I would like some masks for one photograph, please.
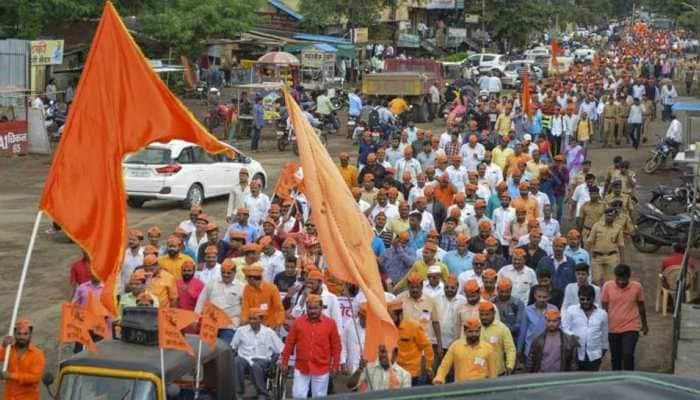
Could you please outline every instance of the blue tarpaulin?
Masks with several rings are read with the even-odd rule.
[[[304,33],[298,33],[293,36],[294,39],[325,43],[336,44],[352,44],[349,40],[339,37],[335,36],[321,35],[310,34]]]
[[[673,105],[672,109],[674,112],[683,111],[700,112],[700,102],[680,102]]]

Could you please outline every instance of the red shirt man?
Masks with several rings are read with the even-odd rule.
[[[91,276],[91,272],[90,261],[89,257],[87,253],[83,252],[82,256],[70,265],[70,269],[69,280],[74,289],[78,287],[81,284],[86,282],[90,280]]]
[[[185,260],[182,265],[181,272],[182,270],[182,278],[177,279],[178,301],[178,308],[189,310],[194,310],[199,296],[205,286],[203,282],[194,276],[195,272],[195,268],[194,263],[190,260]]]
[[[662,266],[661,271],[662,273],[672,266],[681,266],[685,251],[686,251],[685,247],[681,245],[675,245],[673,253],[662,260]],[[693,260],[689,258],[688,263],[689,269],[695,269],[695,264]]]
[[[321,295],[308,294],[306,304],[306,314],[296,319],[293,324],[287,337],[281,360],[281,371],[286,374],[288,362],[292,353],[296,350],[296,357],[293,386],[293,398],[305,398],[311,385],[312,398],[326,396],[329,379],[329,373],[336,373],[339,369],[341,347],[340,338],[336,324],[334,320],[322,315]]]

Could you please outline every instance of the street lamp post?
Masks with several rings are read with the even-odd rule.
[[[485,23],[485,0],[481,0],[481,23],[482,39],[482,43],[481,52],[484,53],[485,51],[485,42],[486,38]]]

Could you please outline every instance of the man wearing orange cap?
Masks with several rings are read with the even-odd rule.
[[[280,363],[281,372],[286,376],[290,356],[295,352],[296,356],[292,394],[293,398],[299,399],[306,398],[310,387],[312,397],[323,397],[327,395],[328,383],[331,374],[335,375],[340,368],[341,339],[338,332],[338,327],[333,319],[327,317],[322,313],[323,305],[320,295],[311,294],[306,297],[306,313],[295,320],[292,325],[286,340]]]
[[[547,193],[542,192],[540,189],[541,182],[539,178],[532,178],[529,184],[530,197],[536,199],[538,206],[538,218],[542,218],[543,214],[543,209],[545,205],[551,205],[551,200],[553,197],[552,188],[551,186],[557,183],[556,180],[549,182],[547,189]],[[541,168],[541,174],[549,174],[548,168],[545,166]]]
[[[524,249],[518,248],[513,250],[512,259],[512,264],[503,267],[498,273],[499,279],[504,276],[510,279],[512,283],[512,296],[520,300],[524,303],[528,302],[528,298],[531,287],[535,286],[537,282],[536,274],[533,269],[525,265],[526,253]]]
[[[511,280],[506,277],[498,277],[497,282],[497,295],[492,301],[497,308],[502,321],[510,330],[511,334],[514,339],[517,339],[519,335],[520,324],[520,320],[524,312],[525,306],[523,302],[511,296],[512,284]]]
[[[545,330],[534,339],[528,353],[526,367],[526,371],[530,373],[538,373],[575,371],[577,368],[578,353],[577,355],[579,345],[576,337],[563,332],[561,328],[561,317],[559,311],[555,309],[551,309],[544,312]]]
[[[129,229],[127,233],[127,247],[125,251],[122,263],[121,278],[122,288],[124,282],[127,282],[129,277],[134,270],[143,264],[144,255],[143,254],[143,248],[141,244],[143,237],[143,233],[137,229]]]
[[[245,243],[250,243],[256,240],[258,233],[257,225],[256,227],[249,221],[253,221],[250,217],[250,210],[245,207],[241,207],[236,209],[236,213],[234,216],[235,221],[227,228],[227,236],[231,237],[232,232],[245,232]]]
[[[262,269],[262,264],[259,262],[261,249],[260,245],[256,243],[247,243],[241,247],[242,255],[241,257],[233,258],[232,260],[236,267],[236,274],[235,279],[239,282],[245,284],[246,280],[244,270],[245,267],[252,266],[260,266]]]
[[[342,177],[348,188],[352,188],[357,182],[358,172],[356,166],[349,164],[349,160],[350,156],[347,152],[341,152],[339,156],[339,163],[337,166],[340,173]]]
[[[497,370],[496,353],[491,345],[480,340],[481,332],[481,323],[478,317],[473,317],[464,322],[463,326],[464,340],[461,339],[454,342],[449,348],[442,361],[433,381],[434,384],[443,384],[449,371],[454,367],[455,383],[461,383],[472,380],[476,380],[497,377]]]
[[[146,289],[158,299],[159,306],[164,308],[173,307],[177,307],[178,301],[177,286],[176,279],[171,273],[164,269],[160,268],[157,257],[153,255],[149,255],[144,258],[143,269],[146,273],[147,280],[146,285]]]
[[[160,241],[162,233],[160,228],[157,226],[151,226],[147,231],[147,238],[148,244],[153,246],[160,251],[161,249]],[[164,254],[165,250],[163,247],[162,251]]]
[[[450,273],[457,276],[472,267],[472,261],[474,254],[468,250],[469,236],[460,233],[456,238],[455,243],[456,249],[447,252],[444,256],[442,261],[445,263]]]
[[[479,317],[479,307],[481,303],[490,301],[482,299],[481,294],[481,288],[478,281],[475,279],[469,279],[463,284],[463,289],[466,301],[458,311],[456,325],[457,327],[461,326],[470,318]],[[495,318],[498,319],[500,318],[496,309],[495,314]]]
[[[373,183],[375,188],[381,188],[383,184],[386,173],[385,167],[377,162],[377,155],[374,153],[369,153],[367,156],[367,165],[360,169],[358,177],[358,183],[364,183],[366,180],[365,176],[371,174]]]
[[[416,261],[415,253],[409,245],[409,235],[407,231],[402,232],[393,239],[390,247],[386,249],[384,253],[380,257],[379,261],[384,270],[388,274],[387,283],[392,284],[400,281],[407,273],[412,266]]]
[[[431,212],[427,208],[427,200],[423,197],[418,197],[414,205],[415,210],[421,212],[421,228],[427,232],[433,230],[437,230],[436,222]]]
[[[482,280],[481,295],[482,299],[490,301],[496,296],[496,290],[497,272],[495,269],[488,267],[484,270],[482,274]]]
[[[501,172],[502,177],[506,171],[507,161],[514,153],[514,149],[508,146],[509,136],[507,135],[501,137],[492,151],[492,163],[499,168]]]
[[[526,209],[528,219],[533,219],[537,220],[539,215],[539,204],[537,199],[529,195],[529,188],[530,186],[528,182],[521,182],[518,187],[519,191],[519,196],[512,199],[512,206],[517,209],[522,206]]]
[[[152,306],[158,308],[159,306],[159,301],[157,297],[146,291],[147,274],[143,267],[134,271],[126,284],[126,293],[120,295],[118,307],[119,314],[116,319],[119,320],[123,314],[123,309],[126,307],[136,307],[138,297],[144,295],[148,296],[152,302]]]
[[[359,392],[396,389],[411,387],[411,375],[397,363],[398,355],[398,348],[395,348],[390,356],[385,345],[380,344],[378,348],[377,357],[377,361],[369,364],[363,358],[360,362],[358,367],[349,379],[346,385],[349,389],[358,389]]]
[[[281,353],[284,345],[275,331],[261,323],[267,312],[260,308],[250,308],[248,323],[237,329],[230,344],[236,352],[234,359],[234,370],[236,374],[235,386],[238,398],[243,398],[245,390],[244,384],[246,373],[250,373],[250,378],[256,389],[258,398],[269,398],[266,382],[266,378],[271,366],[273,356]]]
[[[230,343],[234,335],[235,331],[240,324],[242,302],[244,287],[242,283],[235,280],[236,272],[236,266],[230,259],[226,259],[221,266],[221,276],[209,282],[205,287],[199,297],[194,312],[201,313],[207,300],[211,301],[215,305],[224,311],[229,317],[233,323],[219,330],[218,337],[227,343]]]
[[[407,145],[403,150],[403,158],[398,160],[395,165],[396,169],[396,176],[401,176],[405,172],[409,172],[411,175],[411,182],[415,185],[417,178],[418,174],[422,171],[421,165],[419,161],[413,157],[413,150],[411,146]]]
[[[39,385],[45,366],[45,357],[43,351],[31,343],[33,327],[30,321],[25,319],[21,319],[16,322],[14,329],[14,335],[4,337],[0,351],[0,363],[5,359],[7,346],[12,346],[9,352],[8,370],[0,372],[0,377],[3,381],[3,399],[14,400],[40,400],[40,389]]]
[[[178,292],[178,308],[194,311],[198,297],[204,288],[205,284],[195,276],[195,264],[189,260],[182,263],[182,274],[180,278],[176,280]]]
[[[403,315],[405,319],[417,322],[424,330],[433,346],[433,352],[439,360],[442,350],[442,336],[440,326],[440,313],[433,298],[423,293],[424,284],[424,280],[419,274],[414,272],[409,275],[408,291],[403,292],[397,296],[397,300],[401,301],[403,305]],[[440,267],[434,266],[432,274],[440,274],[435,272]]]
[[[206,249],[213,245],[217,250],[217,262],[223,262],[224,259],[230,248],[229,243],[225,240],[221,240],[219,228],[214,222],[210,222],[206,227],[207,242],[200,245],[197,252],[197,261],[201,264],[204,260]]]
[[[411,386],[418,386],[433,379],[433,372],[432,367],[434,359],[433,347],[426,333],[419,323],[409,319],[404,318],[404,308],[403,303],[399,298],[387,304],[387,308],[391,317],[399,332],[398,351],[397,363],[403,368],[411,374]],[[425,371],[422,371],[421,364],[423,357],[425,360]]]
[[[541,243],[544,238],[542,232],[539,228],[528,223],[529,229],[528,236],[520,238],[519,243],[525,241],[527,243],[518,247],[518,248],[524,250],[526,254],[525,264],[535,269],[541,259],[547,257],[548,253],[542,248]]]
[[[469,250],[474,253],[482,253],[486,249],[485,240],[492,236],[493,223],[484,215],[484,202],[478,199],[475,209],[475,215],[469,216],[467,219],[467,225],[469,228],[469,234],[471,237]]]
[[[427,271],[429,266],[436,265],[440,267],[442,271],[442,280],[444,281],[449,274],[447,266],[436,259],[436,255],[438,248],[437,244],[433,241],[427,241],[423,247],[422,255],[422,259],[416,261],[406,275],[398,282],[396,284],[394,288],[395,293],[397,293],[407,285],[407,281],[412,272],[417,272],[423,280],[427,279]]]
[[[296,293],[291,299],[291,309],[290,313],[292,317],[299,318],[306,310],[307,301],[305,300],[310,296],[320,296],[323,303],[323,315],[334,320],[338,329],[338,332],[342,339],[343,320],[341,312],[340,303],[336,295],[330,292],[324,284],[324,274],[316,266],[310,265],[305,280],[303,290]]]
[[[252,309],[258,308],[266,312],[262,322],[270,328],[277,329],[284,321],[284,309],[279,291],[275,285],[270,282],[262,280],[263,270],[261,266],[253,264],[243,268],[247,283],[244,287],[241,310],[241,324],[247,324]]]
[[[460,192],[464,192],[464,186],[468,181],[468,173],[466,169],[462,164],[462,159],[460,155],[456,155],[451,157],[452,164],[446,168],[445,173],[448,178],[450,183]]]
[[[459,284],[459,288],[460,292],[464,290],[464,286],[467,281],[471,279],[475,279],[480,287],[482,286],[482,274],[486,267],[486,255],[483,253],[472,253],[473,255],[471,262],[471,267],[458,275]]]
[[[488,301],[479,303],[479,318],[482,325],[480,340],[493,345],[496,355],[496,371],[499,376],[504,374],[510,375],[515,367],[517,354],[515,344],[509,328],[496,317],[498,310],[492,302]]]
[[[425,199],[426,205],[426,209],[433,217],[437,231],[441,231],[442,229],[443,223],[447,216],[447,207],[440,201],[436,198],[434,194],[435,190],[432,184],[430,186],[426,185],[424,191],[423,191]],[[417,202],[420,197],[416,198]]]
[[[184,231],[185,235],[189,235],[193,230],[194,232],[196,219],[199,214],[203,212],[203,210],[200,204],[192,204],[190,208],[189,218],[181,222],[177,227],[180,228]]]
[[[499,207],[494,209],[491,217],[493,224],[493,234],[499,242],[499,246],[503,246],[503,250],[507,250],[510,244],[505,235],[510,225],[516,218],[516,209],[511,206],[511,197],[505,190],[501,195],[499,203],[501,203]],[[508,255],[508,251],[504,251],[504,254]]]
[[[189,234],[183,242],[183,249],[186,249],[189,254],[194,254],[193,260],[197,261],[201,261],[198,257],[198,253],[199,247],[209,241],[207,233],[207,229],[210,222],[210,217],[204,213],[200,213],[196,218],[194,231]]]
[[[485,240],[486,250],[486,267],[494,269],[496,271],[500,271],[501,268],[508,264],[507,259],[502,255],[497,252],[502,251],[502,247],[498,241],[495,237],[491,236]]]
[[[458,313],[462,306],[466,302],[466,298],[461,294],[459,294],[459,283],[456,275],[450,275],[444,283],[444,291],[440,295],[433,297],[441,316],[440,324],[442,337],[443,355],[447,349],[459,336],[458,329],[455,329],[455,324],[458,318]]]
[[[361,180],[362,190],[360,195],[360,199],[370,205],[370,206],[374,204],[377,194],[379,190],[375,185],[374,174],[370,173],[363,175],[362,182]]]
[[[166,254],[159,257],[158,260],[158,265],[176,278],[180,278],[182,265],[187,261],[188,261],[194,264],[194,260],[190,257],[182,253],[183,244],[181,240],[171,234],[166,243]]]
[[[267,235],[262,237],[261,237],[258,243],[261,249],[259,260],[265,272],[263,276],[264,281],[273,282],[275,276],[285,270],[285,258],[282,252],[274,247],[273,242],[273,238]]]
[[[536,267],[536,271],[543,269],[548,270],[551,274],[553,287],[559,290],[563,293],[567,285],[576,282],[576,278],[574,269],[575,265],[573,260],[565,255],[564,251],[567,241],[564,237],[559,236],[554,238],[553,251],[553,255],[541,258]]]
[[[234,212],[237,208],[244,207],[244,199],[250,195],[249,172],[246,168],[240,168],[238,175],[238,181],[233,186],[228,196],[226,215],[226,222],[231,223],[234,218]]]
[[[377,192],[374,205],[370,208],[369,212],[369,216],[372,221],[379,212],[383,212],[387,218],[388,221],[398,218],[400,216],[399,211],[397,205],[389,204],[387,200],[387,191],[382,188]]]

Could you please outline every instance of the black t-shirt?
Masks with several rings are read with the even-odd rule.
[[[293,286],[296,281],[296,275],[288,275],[284,272],[280,272],[275,276],[273,281],[276,286],[280,292],[287,292],[289,288]]]

